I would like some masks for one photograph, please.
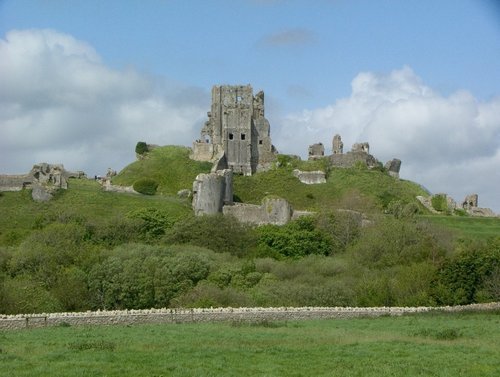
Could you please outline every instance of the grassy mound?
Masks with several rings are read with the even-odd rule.
[[[93,180],[81,179],[70,179],[68,190],[61,190],[50,202],[38,203],[33,201],[29,189],[18,192],[5,192],[0,198],[0,208],[2,208],[2,216],[0,216],[0,245],[6,245],[17,244],[28,234],[34,230],[40,228],[56,219],[69,218],[95,219],[101,221],[111,220],[115,218],[122,218],[131,211],[147,208],[156,208],[167,212],[174,217],[182,217],[191,212],[190,204],[175,197],[161,196],[146,196],[134,194],[104,192],[99,184]]]
[[[415,198],[418,195],[425,195],[424,190],[418,185],[412,182],[394,179],[384,172],[376,170],[360,169],[353,168],[349,169],[336,168],[329,170],[327,184],[309,185],[302,183],[292,175],[292,170],[297,167],[302,170],[314,170],[319,167],[317,161],[311,161],[309,169],[309,161],[301,161],[294,164],[275,168],[269,171],[250,176],[234,176],[234,192],[237,198],[243,202],[260,203],[265,196],[274,195],[285,198],[290,201],[294,209],[319,211],[335,208],[348,208],[364,210],[372,209],[379,210],[386,208],[391,201],[398,200],[406,203],[417,202]]]
[[[157,190],[158,194],[175,195],[180,189],[190,189],[197,174],[209,172],[211,168],[211,163],[194,161],[189,158],[190,148],[179,146],[166,146],[154,149],[146,154],[145,158],[132,163],[123,169],[117,176],[113,178],[113,184],[130,186],[140,179],[146,178],[155,180],[159,185]]]

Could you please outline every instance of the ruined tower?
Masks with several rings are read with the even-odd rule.
[[[343,143],[339,134],[336,134],[333,139],[332,146],[333,155],[334,154],[343,154]]]
[[[235,173],[250,175],[258,171],[267,169],[275,158],[275,151],[270,138],[270,126],[268,121],[264,116],[264,93],[261,91],[254,96],[251,85],[242,86],[234,86],[225,85],[212,87],[212,100],[211,111],[207,113],[208,119],[201,131],[201,139],[194,142],[192,158],[201,161],[216,161],[225,157],[228,167]]]

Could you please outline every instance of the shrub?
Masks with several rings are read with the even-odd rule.
[[[139,230],[142,238],[148,240],[154,239],[164,235],[166,229],[171,228],[175,221],[171,217],[167,212],[154,208],[142,208],[128,213],[127,216],[130,219],[140,220]]]
[[[302,257],[306,255],[313,254],[327,255],[331,253],[332,245],[331,240],[326,234],[315,228],[314,219],[310,217],[302,217],[283,226],[269,225],[264,225],[257,229],[259,237],[258,244],[260,251],[259,255],[263,257],[267,256],[271,257],[275,257],[276,253],[284,257]]]
[[[221,215],[201,216],[197,217],[193,216],[188,217],[174,224],[171,229],[167,230],[166,235],[164,239],[166,243],[173,244],[188,244],[205,247],[217,252],[225,252],[241,256],[247,254],[255,244],[255,236],[252,228],[239,222],[234,218]]]
[[[148,147],[146,142],[139,141],[136,145],[135,150],[136,153],[140,155],[143,155],[148,152]]]
[[[156,180],[149,178],[142,178],[136,181],[135,181],[133,185],[133,189],[138,192],[145,195],[153,195],[155,194],[159,184]]]
[[[444,194],[437,194],[432,197],[431,200],[432,207],[437,211],[442,212],[446,212],[448,208],[446,195]]]

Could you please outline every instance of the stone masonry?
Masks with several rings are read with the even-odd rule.
[[[84,172],[70,172],[65,170],[63,164],[56,164],[40,163],[34,165],[30,172],[24,175],[0,175],[0,191],[19,191],[23,189],[32,189],[32,199],[39,202],[50,200],[58,189],[67,189],[68,185],[68,179],[74,177],[78,178],[85,177]]]
[[[212,87],[212,100],[211,111],[207,113],[208,119],[201,131],[200,139],[193,143],[192,159],[200,161],[209,161],[214,162],[224,155],[227,163],[227,167],[235,173],[248,175],[268,169],[274,161],[276,156],[276,151],[271,141],[270,134],[270,125],[264,114],[264,93],[261,91],[254,96],[251,85],[242,86],[234,86],[225,85]]]
[[[192,204],[195,215],[211,215],[221,213],[224,205],[233,203],[232,170],[226,169],[211,173],[198,175],[193,183],[193,197]]]
[[[475,304],[462,306],[428,307],[306,307],[248,308],[172,309],[167,308],[136,310],[95,311],[82,312],[0,315],[0,330],[17,330],[66,325],[75,326],[117,325],[128,325],[166,323],[176,324],[183,323],[232,322],[291,321],[329,319],[344,319],[361,317],[400,316],[408,314],[431,312],[437,313],[444,312],[494,311],[500,310],[500,303]]]

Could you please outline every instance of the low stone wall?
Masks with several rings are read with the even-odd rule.
[[[71,313],[49,313],[22,315],[6,315],[0,316],[0,330],[11,330],[62,325],[80,326],[97,325],[113,325],[117,324],[126,325],[152,323],[195,323],[232,321],[253,322],[266,320],[275,321],[346,318],[367,317],[376,317],[385,315],[400,316],[405,314],[429,312],[458,312],[483,310],[500,310],[500,302],[495,303],[448,307],[370,307],[364,308],[342,307],[263,308],[228,308],[206,309],[165,309],[106,311]]]
[[[293,170],[293,175],[299,179],[301,183],[310,184],[321,184],[326,183],[325,173],[322,171],[301,171],[297,169]]]
[[[20,191],[28,185],[31,185],[33,178],[27,175],[0,175],[0,191]]]

